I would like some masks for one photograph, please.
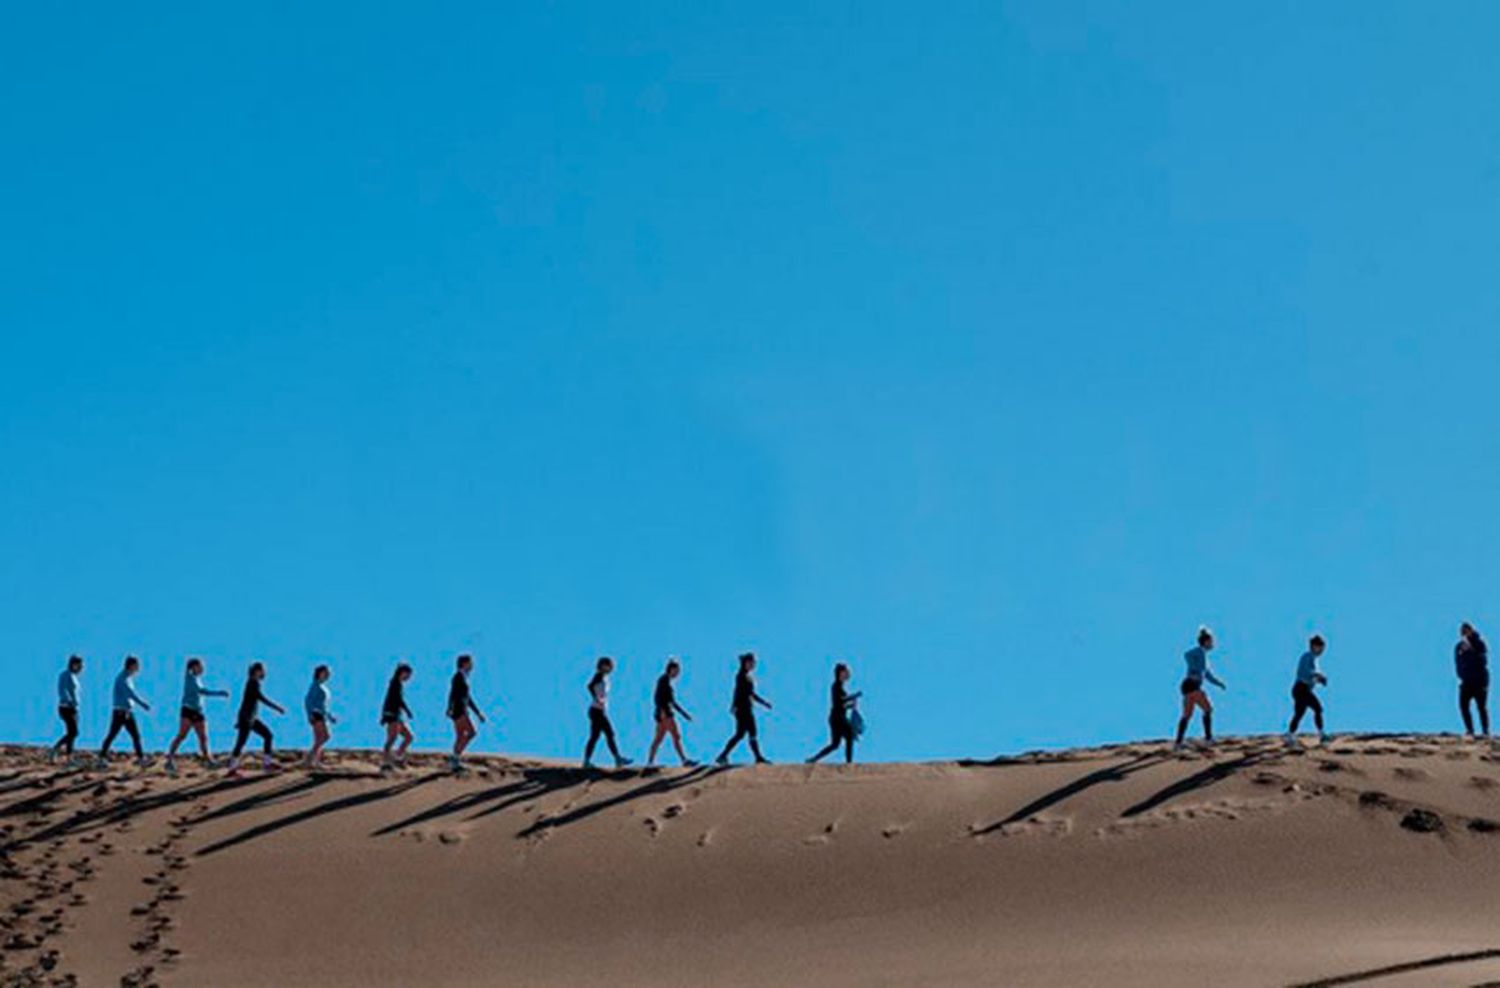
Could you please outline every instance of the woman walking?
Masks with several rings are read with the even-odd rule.
[[[268,772],[273,770],[273,736],[271,730],[258,716],[259,707],[263,704],[279,714],[284,714],[286,709],[264,695],[261,684],[266,674],[265,665],[258,661],[250,665],[236,720],[237,736],[231,757],[228,774],[233,776],[238,774],[241,755],[251,732],[259,736],[263,743],[262,768]]]
[[[765,764],[769,762],[762,754],[758,742],[758,729],[755,713],[756,703],[772,710],[772,704],[757,693],[753,673],[757,663],[756,655],[746,652],[739,657],[739,669],[736,678],[731,708],[736,724],[735,733],[727,743],[716,761],[718,765],[727,765],[731,753],[740,741],[747,738],[756,764]]]
[[[133,689],[133,680],[140,668],[140,660],[131,654],[125,660],[123,668],[114,681],[112,693],[112,710],[110,726],[101,746],[98,758],[100,767],[107,767],[109,750],[115,738],[122,729],[130,736],[138,763],[142,768],[150,763],[144,753],[140,734],[134,713],[136,707],[149,711],[151,706]]]
[[[50,759],[54,761],[61,755],[66,756],[71,762],[74,752],[74,747],[78,734],[78,700],[79,678],[84,666],[84,660],[79,655],[71,655],[65,668],[59,675],[57,683],[58,703],[58,714],[64,725],[64,734],[53,746]]]
[[[331,676],[330,666],[321,663],[314,670],[311,683],[304,699],[304,710],[313,735],[313,742],[304,760],[304,767],[310,769],[320,769],[324,767],[322,759],[323,750],[331,736],[329,725],[336,723],[337,719],[329,709],[331,697],[327,682]]]
[[[453,723],[455,735],[453,750],[449,759],[450,769],[455,773],[463,772],[462,755],[467,747],[477,735],[477,729],[471,717],[471,713],[481,724],[485,722],[485,717],[473,699],[470,689],[469,676],[474,665],[471,655],[464,654],[457,657],[455,672],[451,680],[447,706],[447,716]]]
[[[1319,659],[1325,650],[1326,644],[1322,636],[1314,634],[1309,641],[1309,647],[1299,660],[1291,695],[1294,703],[1294,710],[1286,736],[1287,744],[1295,743],[1297,731],[1304,714],[1309,710],[1313,712],[1315,725],[1319,733],[1320,742],[1326,744],[1328,737],[1325,731],[1323,706],[1314,691],[1317,686],[1326,685],[1328,681],[1319,668]]]
[[[190,657],[187,663],[184,678],[180,715],[179,731],[169,747],[164,767],[169,775],[176,773],[176,754],[180,746],[190,732],[196,733],[204,767],[210,766],[212,759],[206,729],[206,720],[202,701],[204,697],[230,697],[229,691],[209,689],[203,686],[201,678],[204,672],[204,663],[200,658]]]
[[[847,664],[840,662],[835,666],[833,683],[831,689],[831,705],[829,717],[831,740],[827,745],[808,760],[809,764],[815,763],[837,750],[841,743],[845,746],[845,763],[852,763],[856,736],[850,717],[850,710],[857,706],[861,693],[848,694],[846,685],[852,674]]]
[[[1202,710],[1205,743],[1213,744],[1212,723],[1213,706],[1204,688],[1205,681],[1223,689],[1227,688],[1224,682],[1214,675],[1208,664],[1208,653],[1214,648],[1215,642],[1212,632],[1206,627],[1200,627],[1196,646],[1185,653],[1184,658],[1187,667],[1186,674],[1180,685],[1182,700],[1182,710],[1177,729],[1175,747],[1183,747],[1185,734],[1195,707]]]
[[[677,657],[669,657],[663,674],[658,678],[654,693],[654,717],[656,728],[654,737],[649,750],[647,765],[653,767],[659,749],[664,739],[670,736],[683,767],[695,767],[697,763],[686,755],[681,739],[680,730],[676,719],[679,713],[684,720],[691,722],[693,717],[676,700],[674,682],[681,673],[681,665]]]
[[[631,764],[631,760],[621,755],[616,742],[615,733],[607,712],[609,683],[608,678],[615,668],[612,658],[606,656],[599,659],[596,664],[596,670],[587,687],[590,696],[589,719],[590,729],[582,766],[586,769],[592,768],[592,759],[595,748],[600,738],[604,738],[614,759],[617,768],[623,768]]]
[[[409,664],[399,663],[391,679],[383,701],[380,722],[387,734],[382,754],[381,773],[387,773],[398,767],[404,767],[407,752],[414,738],[407,722],[413,715],[404,698],[404,685],[411,678],[413,670]],[[392,749],[398,737],[402,740],[393,753]]]

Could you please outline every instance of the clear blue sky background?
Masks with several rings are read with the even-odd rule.
[[[1500,8],[1492,4],[1045,4],[716,4],[289,5],[14,8],[0,47],[0,673],[6,683],[0,737],[43,741],[54,736],[53,678],[68,651],[87,655],[85,740],[97,742],[120,655],[141,653],[153,744],[174,728],[182,656],[206,655],[210,681],[236,689],[251,657],[271,663],[270,696],[299,702],[313,660],[333,661],[341,742],[372,744],[379,693],[396,657],[414,657],[420,743],[447,741],[440,706],[453,653],[477,653],[476,692],[497,717],[481,747],[574,756],[582,743],[585,678],[600,651],[619,656],[615,713],[627,748],[645,746],[652,679],[667,652],[683,653],[691,746],[705,756],[724,739],[734,653],[762,652],[768,753],[800,759],[823,740],[828,666],[846,657],[868,695],[868,758],[925,758],[1163,735],[1174,725],[1181,656],[1200,620],[1219,628],[1223,731],[1279,730],[1294,662],[1309,631],[1328,634],[1331,723],[1341,729],[1453,729],[1451,645],[1458,620],[1499,621],[1495,367],[1500,356]],[[275,721],[286,742],[305,740],[299,716]]]

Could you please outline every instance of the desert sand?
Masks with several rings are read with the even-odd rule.
[[[948,763],[710,768],[598,773],[538,761],[480,758],[466,777],[446,775],[437,756],[422,756],[397,776],[380,778],[368,753],[342,753],[328,772],[281,771],[230,777],[189,766],[176,779],[120,761],[106,771],[52,767],[38,750],[8,747],[0,755],[0,972],[6,985],[554,985],[1476,985],[1500,980],[1500,752],[1456,737],[1358,735],[1295,751],[1272,738],[1228,739],[1212,750],[1175,753],[1162,742]]]

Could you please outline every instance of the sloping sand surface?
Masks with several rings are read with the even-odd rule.
[[[1255,737],[1179,754],[1158,742],[979,762],[588,773],[547,763],[484,759],[465,777],[446,775],[434,758],[382,779],[367,755],[344,755],[333,771],[314,775],[292,770],[234,778],[192,767],[173,780],[157,769],[64,770],[19,747],[0,756],[0,966],[6,984],[66,985],[949,985],[1473,985],[1500,980],[1500,753],[1454,737],[1358,736],[1303,750]]]

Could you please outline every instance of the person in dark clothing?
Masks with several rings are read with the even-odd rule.
[[[447,707],[447,715],[454,725],[455,741],[449,761],[451,769],[455,772],[462,771],[462,755],[469,744],[477,735],[477,730],[470,716],[471,711],[481,724],[485,722],[484,715],[472,698],[468,678],[473,666],[471,655],[463,654],[456,659],[456,670],[451,681]]]
[[[64,725],[64,734],[53,746],[52,759],[65,754],[71,761],[78,732],[78,700],[79,678],[84,666],[84,660],[79,655],[71,655],[65,670],[59,674],[58,685],[58,714]]]
[[[608,678],[615,668],[612,658],[605,656],[596,661],[596,670],[587,687],[590,697],[589,717],[590,731],[583,762],[583,768],[592,768],[592,757],[597,744],[601,737],[605,740],[618,768],[623,768],[631,764],[631,760],[622,756],[618,748],[613,727],[608,715]]]
[[[647,766],[654,765],[657,753],[664,739],[670,736],[679,757],[684,767],[694,767],[697,763],[686,755],[681,739],[680,730],[676,719],[678,715],[691,723],[692,718],[676,699],[674,681],[681,673],[681,663],[674,657],[670,657],[664,671],[657,681],[654,693],[654,718],[656,726],[655,735],[649,750]]]
[[[841,742],[845,748],[846,763],[852,763],[855,739],[855,732],[849,716],[850,709],[857,705],[861,693],[848,694],[846,684],[851,677],[851,670],[846,663],[839,663],[835,666],[833,683],[831,689],[831,705],[829,719],[831,742],[809,759],[808,764],[815,763],[837,750]]]
[[[731,708],[736,724],[736,730],[717,759],[718,765],[727,765],[731,753],[741,740],[748,739],[756,764],[765,764],[769,761],[763,755],[758,743],[758,730],[755,714],[755,703],[772,710],[772,704],[756,692],[753,673],[758,661],[753,653],[744,653],[739,658],[739,670],[737,674]]]
[[[1460,639],[1455,648],[1455,663],[1459,684],[1459,707],[1467,734],[1474,735],[1474,725],[1470,710],[1471,703],[1477,705],[1482,733],[1487,738],[1491,735],[1487,702],[1490,681],[1487,656],[1487,645],[1475,628],[1465,621],[1460,630]]]
[[[413,670],[409,664],[399,663],[390,681],[383,701],[380,721],[387,731],[383,750],[381,772],[389,772],[394,767],[403,767],[407,751],[414,739],[413,734],[406,722],[414,716],[404,700],[404,685],[411,678]],[[398,736],[402,740],[395,752],[393,761],[392,750]]]
[[[251,732],[261,738],[263,746],[262,767],[264,771],[272,771],[273,735],[268,726],[258,718],[259,707],[263,704],[279,714],[284,714],[286,709],[263,694],[262,685],[266,672],[264,664],[257,661],[250,665],[236,720],[237,737],[232,753],[228,773],[232,775],[238,774],[240,757]]]

